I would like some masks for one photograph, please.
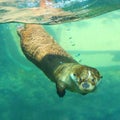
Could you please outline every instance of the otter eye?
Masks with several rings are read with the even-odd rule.
[[[95,79],[93,79],[90,81],[95,82]]]
[[[79,81],[82,81],[82,78],[80,78]]]
[[[78,76],[74,73],[73,75],[76,76]]]
[[[70,74],[70,77],[73,79],[71,80],[77,81],[77,74],[73,73],[74,74]]]

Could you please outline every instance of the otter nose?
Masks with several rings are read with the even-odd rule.
[[[86,82],[85,81],[82,85],[83,88],[89,88],[90,85]]]

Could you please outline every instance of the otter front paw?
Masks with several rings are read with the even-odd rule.
[[[56,90],[59,97],[64,97],[65,93],[65,87],[63,86],[58,85],[60,84],[56,84]]]

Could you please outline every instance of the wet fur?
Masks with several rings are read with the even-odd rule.
[[[77,87],[75,81],[73,81],[70,77],[70,73],[74,71],[79,78],[81,73],[82,73],[83,69],[87,69],[94,70],[95,76],[97,76],[99,80],[100,76],[96,69],[92,68],[87,66],[81,65],[76,61],[62,48],[57,44],[54,40],[44,29],[41,25],[33,24],[26,24],[25,28],[19,29],[18,28],[18,33],[20,37],[21,41],[21,46],[22,50],[26,57],[46,74],[49,79],[56,83],[57,92],[60,97],[63,97],[65,94],[65,90],[67,89],[73,92],[77,92],[82,93]]]

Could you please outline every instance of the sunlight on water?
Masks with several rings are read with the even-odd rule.
[[[50,0],[10,0],[12,1],[6,0],[1,0],[0,3],[0,23],[11,22],[18,22],[31,23],[50,24],[56,24],[70,21],[74,21],[79,20],[86,19],[109,12],[115,10],[120,9],[120,1],[118,0],[111,0],[106,2],[99,0],[54,0],[56,1]]]

